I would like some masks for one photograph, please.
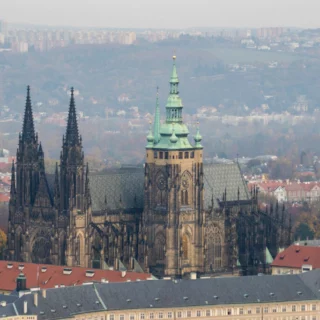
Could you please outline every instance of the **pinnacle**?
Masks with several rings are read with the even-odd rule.
[[[30,93],[30,86],[27,86],[27,95],[25,109],[23,124],[22,135],[22,141],[28,143],[35,142],[36,138],[35,133],[33,118],[32,107]]]
[[[70,146],[74,146],[79,144],[79,136],[76,112],[74,94],[74,89],[72,86],[71,91],[71,95],[69,108],[68,119],[66,134],[65,139],[66,144]]]

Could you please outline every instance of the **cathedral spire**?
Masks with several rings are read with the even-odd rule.
[[[55,171],[54,188],[54,196],[56,204],[58,204],[58,200],[60,197],[60,192],[59,181],[59,177],[58,164],[56,161]]]
[[[27,95],[25,109],[23,124],[22,135],[22,142],[28,142],[26,143],[34,142],[36,141],[36,137],[35,132],[33,118],[32,107],[30,95],[30,86],[27,86]]]
[[[11,178],[11,184],[10,195],[12,199],[15,194],[16,192],[15,179],[15,165],[14,161],[12,161]]]
[[[170,79],[170,91],[166,107],[166,122],[169,123],[182,123],[182,107],[183,107],[181,99],[179,96],[179,93],[178,88],[179,82],[176,65],[176,57],[174,54],[173,59],[173,67]]]
[[[39,167],[41,172],[43,172],[45,170],[44,159],[44,154],[41,142],[40,142],[38,150],[38,151]]]
[[[154,124],[154,143],[156,144],[159,142],[160,138],[160,116],[159,99],[159,88],[157,87],[156,105],[155,113]]]
[[[79,136],[76,112],[74,94],[74,89],[72,86],[71,91],[71,95],[69,109],[67,127],[66,133],[65,142],[68,146],[74,146],[79,144]]]

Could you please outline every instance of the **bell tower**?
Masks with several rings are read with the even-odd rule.
[[[166,119],[164,123],[160,124],[159,98],[157,93],[157,98],[153,130],[151,128],[147,137],[145,175],[145,207],[143,215],[144,231],[148,249],[146,266],[152,272],[160,276],[169,276],[178,277],[191,272],[203,272],[203,219],[204,214],[203,205],[204,200],[203,179],[203,148],[201,144],[202,139],[198,127],[193,146],[188,140],[189,131],[182,117],[183,105],[178,91],[179,82],[176,65],[176,56],[173,56],[173,68],[170,80],[170,90],[166,106]]]

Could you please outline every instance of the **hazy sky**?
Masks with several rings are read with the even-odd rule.
[[[320,27],[320,0],[0,0],[0,17],[12,22],[18,22],[39,24],[83,26],[137,28],[172,28],[201,27],[250,27],[275,26]]]

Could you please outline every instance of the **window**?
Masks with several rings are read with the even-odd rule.
[[[168,318],[170,318],[170,320],[173,316],[172,312],[168,312]]]
[[[264,309],[264,313],[268,313],[268,307],[265,307]]]
[[[190,154],[190,158],[192,158],[193,159],[195,155],[194,151],[193,150]]]
[[[149,315],[149,319],[154,319],[154,313],[150,313]]]
[[[179,152],[179,159],[183,159],[183,152]]]
[[[232,315],[232,310],[230,309],[227,310],[227,315]]]
[[[187,317],[191,317],[191,311],[187,311]]]
[[[250,314],[252,313],[251,309],[248,309],[247,313]]]
[[[120,320],[124,320],[125,318],[125,316],[124,315],[120,315]]]
[[[282,308],[282,312],[286,312],[286,307],[284,305]]]
[[[306,306],[304,305],[301,306],[301,311],[306,311]]]
[[[206,316],[208,316],[206,317],[211,316],[211,311],[210,310],[206,310]]]
[[[159,312],[159,316],[158,314],[159,319],[163,319],[163,313],[161,312]]]
[[[272,311],[274,313],[278,312],[277,311],[277,308],[273,308]]]
[[[243,308],[241,308],[240,307],[239,312],[240,315],[245,314],[243,312]]]
[[[189,152],[185,152],[185,159],[189,159]]]
[[[162,159],[163,159],[163,152],[159,152],[159,158]]]
[[[180,318],[182,317],[182,312],[180,311],[177,312],[177,317]]]
[[[201,317],[201,311],[199,310],[198,309],[196,313],[197,317]]]
[[[312,311],[316,311],[316,305],[312,305]]]
[[[140,314],[140,319],[143,320],[145,319],[145,314],[143,313]]]
[[[165,152],[165,159],[168,159],[168,152]]]
[[[188,197],[188,190],[181,190],[181,205],[187,205],[189,204]]]
[[[115,320],[115,315],[111,314],[113,315],[109,315],[109,320]]]
[[[260,308],[258,306],[256,309],[256,314],[260,314]]]
[[[296,310],[296,306],[294,304],[292,307],[292,311],[295,312]]]
[[[157,159],[158,155],[156,151],[154,151],[154,158]]]
[[[135,315],[130,315],[130,320],[135,320]]]

